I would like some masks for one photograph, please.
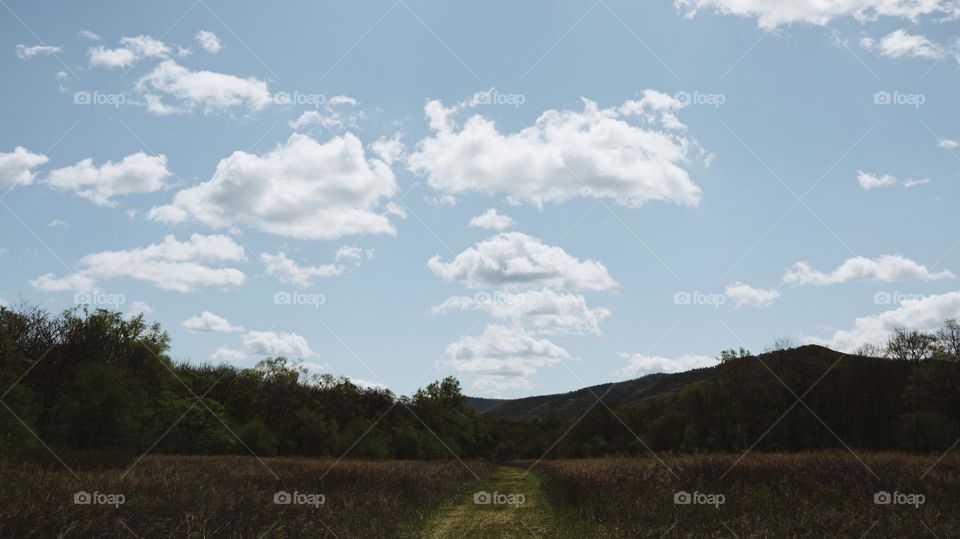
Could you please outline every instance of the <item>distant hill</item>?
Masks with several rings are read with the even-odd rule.
[[[527,397],[516,399],[496,399],[473,397],[467,397],[467,406],[481,414],[518,420],[551,419],[562,419],[582,414],[600,398],[609,406],[613,408],[666,394],[676,390],[708,379],[716,375],[716,367],[709,367],[678,373],[666,374],[660,373],[647,375],[640,378],[591,386],[566,393]]]

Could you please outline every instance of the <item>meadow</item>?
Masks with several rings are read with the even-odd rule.
[[[459,461],[368,461],[321,459],[263,459],[228,456],[206,457],[150,456],[130,468],[131,463],[116,469],[99,468],[75,471],[76,478],[66,468],[0,462],[0,537],[138,537],[145,538],[272,537],[412,537],[438,503],[476,481],[476,477]],[[481,478],[489,473],[490,466],[478,461],[466,464]]]

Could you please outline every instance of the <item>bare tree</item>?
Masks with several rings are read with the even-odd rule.
[[[945,321],[944,327],[939,330],[936,335],[942,358],[955,361],[960,360],[960,323],[955,319],[949,319]]]
[[[895,328],[887,343],[887,354],[891,359],[914,362],[930,359],[937,353],[937,336],[915,330],[910,330],[903,328]]]
[[[765,352],[781,352],[789,350],[797,347],[796,343],[791,337],[787,336],[776,338],[771,345],[766,348]]]
[[[864,343],[854,349],[853,353],[860,356],[876,358],[883,358],[887,357],[887,352],[884,346],[879,345],[872,343]]]

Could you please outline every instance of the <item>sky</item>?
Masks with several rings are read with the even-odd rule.
[[[720,350],[741,346],[759,352],[779,337],[846,350],[883,341],[894,326],[929,330],[960,313],[958,226],[960,6],[950,0],[693,0],[464,3],[414,0],[263,4],[243,1],[47,3],[1,0],[0,13],[0,303],[33,302],[55,313],[80,304],[159,321],[172,337],[171,358],[248,367],[271,355],[297,359],[312,372],[328,372],[404,394],[449,374],[459,378],[470,395],[508,397],[569,391],[588,385],[711,365]]]

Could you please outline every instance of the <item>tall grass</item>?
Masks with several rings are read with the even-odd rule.
[[[793,454],[751,453],[734,466],[740,455],[663,456],[663,463],[654,457],[542,461],[535,466],[549,499],[558,509],[582,522],[599,526],[598,534],[611,537],[709,536],[770,537],[880,537],[958,536],[960,525],[960,457],[951,454],[933,466],[940,455],[924,456],[890,453],[854,455],[843,451]],[[724,495],[724,504],[675,504],[674,496],[679,491]],[[904,495],[921,494],[926,498],[919,507],[903,504],[875,504],[875,495],[882,491]]]
[[[477,478],[458,461],[335,461],[331,459],[267,459],[261,463],[250,457],[187,457],[159,456],[145,458],[124,476],[124,469],[100,469],[77,471],[78,480],[65,469],[29,464],[0,463],[0,537],[120,537],[124,536],[196,538],[221,537],[395,537],[414,533],[421,520],[439,501],[465,488]],[[118,506],[73,503],[75,492],[124,495],[124,503]],[[321,494],[325,497],[321,506],[273,503],[275,494],[280,491],[304,495]],[[488,464],[470,461],[469,466],[481,478],[490,472]]]

